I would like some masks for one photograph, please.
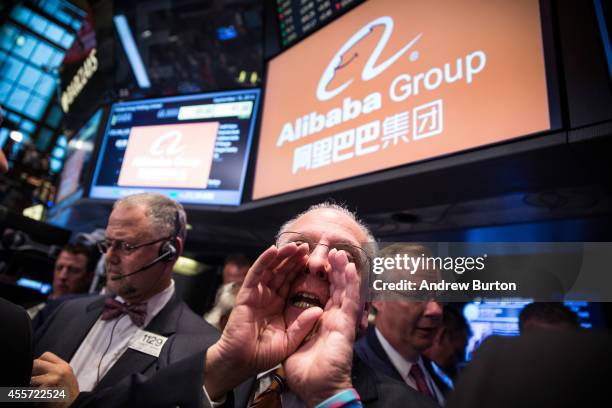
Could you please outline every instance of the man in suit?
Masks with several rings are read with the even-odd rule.
[[[475,352],[469,366],[461,374],[454,392],[449,396],[447,408],[527,407],[549,408],[602,407],[610,405],[609,385],[612,380],[610,365],[612,361],[612,335],[608,332],[569,330],[536,330],[512,337],[498,336],[489,336]]]
[[[349,406],[387,407],[392,406],[435,407],[434,403],[400,382],[364,365],[352,351],[357,329],[365,313],[365,303],[360,290],[361,276],[367,276],[374,252],[372,236],[350,211],[334,204],[324,203],[313,207],[282,225],[276,244],[264,251],[249,270],[221,338],[204,352],[167,367],[150,379],[134,376],[123,380],[113,391],[76,401],[76,406],[133,406],[164,407],[168,406],[197,407],[221,404],[225,407],[282,406],[286,408],[311,406],[332,407]]]
[[[32,344],[32,335],[29,317],[23,308],[12,303],[0,297],[0,331],[2,334],[0,337],[0,387],[5,387],[28,386],[32,369],[32,353],[33,349]]]
[[[376,311],[375,327],[369,327],[367,334],[356,343],[356,352],[368,366],[380,370],[391,377],[404,382],[415,390],[442,405],[444,401],[443,393],[430,373],[422,356],[423,351],[432,345],[435,336],[440,327],[442,319],[442,308],[440,304],[428,296],[418,299],[407,297],[403,292],[385,291],[376,296],[372,304]],[[422,280],[432,281],[438,279],[437,271],[420,267],[415,271],[395,266],[376,277],[386,282],[399,282],[406,280],[413,282],[418,289]],[[393,244],[380,251],[378,258],[404,259],[404,256],[418,258],[431,255],[427,247],[414,244]]]
[[[96,392],[112,387],[126,377],[139,374],[146,378],[153,376],[161,368],[204,349],[218,339],[217,331],[192,312],[176,295],[172,275],[173,266],[184,245],[186,230],[186,216],[181,204],[159,194],[145,193],[126,197],[116,202],[109,218],[104,240],[99,243],[100,250],[105,254],[105,266],[109,281],[107,285],[115,297],[100,296],[75,299],[63,303],[36,333],[35,355],[40,357],[34,361],[32,383],[37,386],[68,386],[73,399],[81,392]],[[184,341],[185,335],[191,339],[196,335],[197,341]]]
[[[55,262],[52,286],[52,291],[46,301],[29,308],[28,313],[33,320],[33,326],[35,330],[44,322],[44,318],[49,316],[63,301],[68,300],[67,296],[77,294],[86,294],[91,283],[98,258],[93,252],[91,248],[79,243],[69,243],[63,247]],[[44,309],[43,317],[37,318]]]
[[[29,385],[29,380],[32,369],[32,331],[29,317],[24,309],[0,297],[0,332],[4,334],[0,338],[0,386],[6,387],[11,386],[24,386]],[[8,164],[3,152],[0,149],[0,174],[4,173],[8,171]],[[0,125],[2,122],[2,110],[0,105]]]

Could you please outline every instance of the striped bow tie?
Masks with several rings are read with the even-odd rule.
[[[142,327],[144,324],[146,316],[146,303],[124,304],[110,297],[106,297],[102,316],[102,320],[112,320],[126,314],[130,317],[131,321],[138,327]]]

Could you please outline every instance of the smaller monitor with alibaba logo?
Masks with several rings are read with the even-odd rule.
[[[146,191],[155,191],[166,195],[184,204],[205,205],[240,205],[260,92],[259,88],[158,98],[115,103],[112,107],[93,177],[89,197],[96,199],[115,200],[124,196]]]

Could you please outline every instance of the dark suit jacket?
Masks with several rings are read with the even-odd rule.
[[[368,366],[378,370],[390,377],[405,384],[402,377],[393,364],[382,346],[376,334],[373,326],[369,326],[366,334],[359,339],[355,345],[355,352],[363,361]],[[430,371],[428,366],[429,362],[425,360],[425,365],[436,384],[441,381],[433,371],[433,367]],[[417,391],[408,386],[411,390],[421,396]],[[440,390],[444,393],[447,386]]]
[[[60,297],[55,299],[45,301],[45,306],[40,310],[32,320],[32,327],[34,334],[44,323],[55,311],[61,304],[69,300],[84,297],[90,297],[99,296],[96,294],[83,293],[79,294],[71,294]]]
[[[353,364],[353,384],[355,388],[360,395],[363,405],[369,408],[399,407],[422,408],[438,408],[438,405],[431,399],[422,395],[410,387],[402,381],[395,380],[381,372],[368,366],[356,355]]]
[[[30,324],[30,320],[24,309],[0,297],[0,386],[4,387],[29,386],[32,368],[33,357],[32,336]]]
[[[459,376],[454,392],[447,400],[447,408],[518,408],[527,407],[550,408],[599,407],[610,406],[610,394],[609,389],[612,382],[612,337],[611,333],[549,331],[551,332],[530,333],[515,337],[504,337],[492,336],[486,339],[476,352],[470,364]]]
[[[90,408],[129,407],[164,408],[168,407],[195,408],[201,408],[205,406],[202,386],[206,351],[189,356],[158,371],[155,376],[149,377],[136,373],[124,378],[115,385],[92,393],[81,393],[70,408],[80,408],[85,407]],[[197,343],[202,341],[201,335],[193,334],[185,336],[185,341]],[[233,408],[232,394],[222,408]]]
[[[378,370],[397,381],[404,382],[403,378],[395,368],[384,350],[377,337],[373,326],[369,326],[365,335],[360,338],[355,344],[355,352],[367,366],[371,367]]]
[[[202,386],[204,375],[205,351],[165,368],[149,380],[138,374],[125,379],[110,392],[106,389],[93,396],[80,396],[73,407],[111,407],[126,406],[156,408],[179,406],[183,408],[203,408],[204,404]],[[370,408],[404,407],[417,408],[438,408],[432,400],[423,396],[403,383],[392,379],[376,370],[367,366],[355,355],[352,370],[353,384],[360,396],[364,406]],[[252,387],[256,383],[254,378],[240,385],[227,398],[224,408],[246,408]]]
[[[175,294],[166,305],[144,329],[164,336],[168,338],[162,349],[158,358],[132,349],[127,349],[101,380],[93,392],[115,385],[123,379],[134,374],[140,374],[146,378],[153,376],[160,369],[205,349],[216,341],[219,337],[218,331],[196,315]],[[55,312],[35,334],[35,357],[49,350],[69,362],[102,312],[104,303],[104,296],[97,296],[75,299],[62,303]],[[190,341],[195,337],[198,341]]]
[[[398,407],[425,408],[434,408],[438,407],[433,400],[423,396],[408,386],[402,381],[398,381],[386,375],[379,370],[373,369],[365,364],[355,352],[353,361],[352,372],[352,379],[353,385],[360,396],[363,406],[370,408]],[[255,378],[241,385],[234,390],[235,407],[246,407],[254,385],[255,385]]]

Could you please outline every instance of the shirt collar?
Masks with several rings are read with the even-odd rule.
[[[259,373],[256,377],[257,381],[258,380],[263,377],[274,371],[282,365],[280,364],[279,364],[274,367],[266,371]]]

